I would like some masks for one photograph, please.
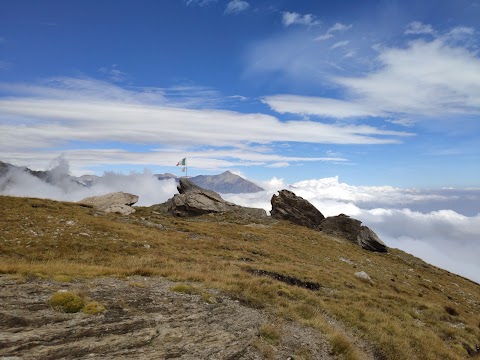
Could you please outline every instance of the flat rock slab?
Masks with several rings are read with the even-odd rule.
[[[138,196],[129,193],[121,192],[115,192],[113,193],[105,194],[105,195],[89,197],[79,201],[79,203],[90,205],[104,212],[118,213],[124,215],[128,215],[136,211],[132,206],[134,204],[139,200]]]
[[[259,328],[271,321],[265,312],[247,307],[212,290],[217,302],[212,304],[204,300],[201,296],[180,293],[169,290],[175,284],[162,278],[152,278],[134,277],[125,279],[101,278],[68,283],[59,283],[52,280],[32,279],[16,279],[0,274],[0,300],[2,305],[0,309],[0,359],[171,359],[264,359],[263,355],[255,344],[259,341]],[[281,327],[282,341],[275,349],[275,358],[286,359],[302,347],[308,349],[313,359],[332,359],[328,352],[328,345],[319,332],[293,322],[284,322]],[[99,315],[69,314],[50,308],[46,303],[52,294],[61,289],[79,291],[86,296],[104,304],[108,310]]]

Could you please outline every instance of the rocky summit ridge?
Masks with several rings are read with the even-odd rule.
[[[292,192],[286,189],[279,191],[279,195],[273,195],[271,201],[272,206],[271,215],[273,218],[290,221],[290,222],[323,232],[323,233],[339,237],[344,238],[353,243],[357,244],[364,249],[379,252],[387,252],[387,247],[374,231],[367,227],[362,225],[361,221],[352,218],[344,214],[325,218],[323,214],[308,201],[296,195]]]
[[[236,212],[238,214],[243,216],[260,217],[266,217],[266,212],[262,209],[243,207],[224,200],[217,192],[211,190],[207,190],[197,185],[189,178],[183,177],[179,179],[179,184],[177,187],[179,193],[165,203],[167,207],[167,211],[172,214],[178,216],[196,216],[211,213]]]

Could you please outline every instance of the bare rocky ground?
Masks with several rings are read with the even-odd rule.
[[[210,289],[214,301],[207,301],[204,297],[176,292],[170,289],[176,284],[161,278],[134,277],[122,279],[112,278],[102,278],[82,280],[66,283],[36,278],[17,278],[6,275],[0,275],[0,360],[33,359],[218,359],[262,359],[266,357],[278,359],[332,359],[325,339],[313,329],[291,322],[276,323],[263,311],[247,307],[236,301]],[[101,314],[91,315],[80,313],[68,314],[49,307],[48,301],[52,294],[61,289],[79,292],[82,296],[101,302],[108,309]],[[273,324],[281,335],[280,341],[271,343],[260,335],[264,324]]]

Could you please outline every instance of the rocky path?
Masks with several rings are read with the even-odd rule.
[[[18,278],[2,275],[0,279],[0,360],[33,359],[204,359],[331,359],[326,341],[313,329],[290,322],[276,323],[273,327],[280,335],[280,340],[273,343],[261,336],[263,327],[273,322],[264,312],[246,307],[236,301],[210,290],[211,298],[171,291],[173,283],[161,278],[147,278],[139,277],[123,279],[103,278],[66,283],[34,278]],[[98,301],[105,305],[107,309],[103,314],[87,315],[82,313],[68,314],[51,308],[47,303],[52,294],[61,289],[79,292],[83,297]]]

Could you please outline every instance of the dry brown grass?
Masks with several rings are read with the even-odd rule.
[[[369,344],[377,356],[391,359],[463,359],[480,343],[480,287],[475,283],[427,264],[414,257],[393,248],[388,254],[371,253],[348,243],[336,241],[310,229],[268,219],[255,221],[264,223],[264,227],[244,226],[251,222],[228,215],[204,216],[196,218],[182,219],[160,214],[160,208],[139,208],[136,213],[127,217],[99,214],[94,209],[73,204],[43,200],[0,197],[0,272],[19,277],[48,277],[60,279],[103,276],[163,276],[173,280],[193,284],[198,283],[199,288],[216,288],[253,307],[262,308],[286,319],[293,319],[316,328],[325,333],[331,344],[333,352],[347,359],[360,359],[366,357],[358,343]],[[320,290],[314,291],[287,284],[270,277],[256,275],[247,269],[278,273],[304,281],[320,284]],[[353,274],[364,270],[373,280],[373,285],[359,281]],[[265,356],[274,356],[271,346],[264,343]],[[348,331],[340,330],[327,319],[332,319]],[[161,230],[151,224],[164,225]]]

